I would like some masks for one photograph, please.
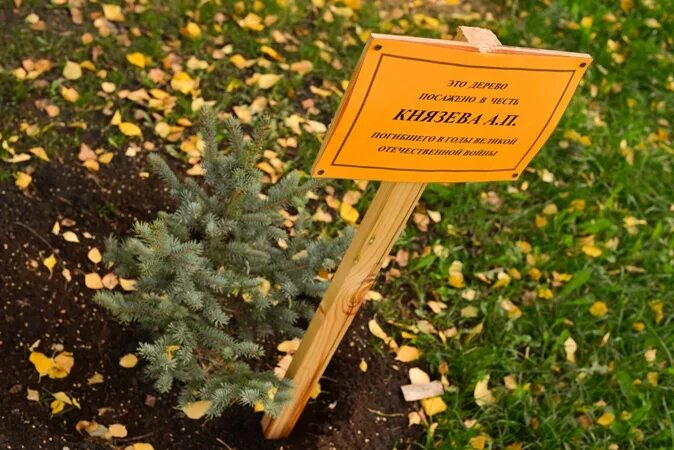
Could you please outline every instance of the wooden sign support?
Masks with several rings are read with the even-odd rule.
[[[265,416],[262,422],[264,436],[268,439],[286,438],[291,432],[302,412],[314,387],[319,381],[363,301],[392,247],[397,240],[425,188],[426,183],[392,182],[382,182],[335,274],[286,373],[286,378],[291,379],[294,385],[293,399],[288,403],[277,417]],[[490,30],[471,27],[460,27],[457,39],[472,44],[491,48],[501,44]]]

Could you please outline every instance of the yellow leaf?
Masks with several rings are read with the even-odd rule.
[[[593,245],[585,245],[582,247],[582,251],[588,256],[592,258],[596,258],[600,256],[602,254],[602,250],[597,247]]]
[[[18,171],[16,175],[15,185],[20,189],[23,190],[27,188],[31,183],[32,179],[31,175],[21,171]]]
[[[181,408],[181,409],[185,414],[188,418],[195,420],[202,418],[206,413],[206,412],[211,405],[213,401],[205,400],[201,400],[194,402],[190,403]]]
[[[34,147],[28,150],[28,151],[38,158],[45,161],[49,161],[49,159],[45,150],[43,147]]]
[[[257,85],[262,89],[268,89],[275,85],[282,77],[280,75],[272,74],[260,74],[257,80]]]
[[[410,368],[408,373],[411,384],[426,384],[431,382],[430,376],[420,368],[414,367],[415,368]]]
[[[48,373],[49,378],[56,379],[61,378],[65,378],[70,372],[74,364],[74,358],[72,352],[61,352],[53,358],[53,365],[50,369]]]
[[[361,360],[359,364],[359,368],[363,373],[367,372],[368,368],[368,364],[366,360],[365,362],[365,359],[361,358]]]
[[[194,22],[190,21],[185,27],[181,28],[181,33],[185,36],[191,39],[198,39],[201,37],[202,33],[199,25]]]
[[[413,361],[419,358],[420,354],[419,350],[415,347],[406,345],[403,345],[398,349],[395,360],[403,362],[408,362]]]
[[[136,288],[136,280],[129,279],[119,278],[119,283],[123,290],[128,291],[134,291]]]
[[[82,71],[81,67],[78,63],[67,60],[62,73],[65,78],[69,80],[76,80],[82,77]]]
[[[264,412],[265,409],[262,401],[258,401],[254,403],[254,412]]]
[[[87,379],[87,384],[90,385],[99,384],[104,382],[104,378],[102,374],[95,372],[92,376]]]
[[[260,31],[264,29],[264,25],[262,23],[262,19],[257,15],[253,13],[249,13],[245,18],[236,21],[241,28],[248,29],[254,31]]]
[[[301,76],[306,74],[313,70],[313,64],[308,60],[304,60],[295,62],[290,65],[290,70],[297,72]]]
[[[118,125],[119,130],[125,135],[131,137],[137,136],[141,136],[142,134],[141,129],[136,125],[130,122],[123,122]]]
[[[134,443],[132,449],[135,450],[154,450],[154,448],[151,444],[145,443]]]
[[[615,419],[615,415],[609,412],[606,412],[601,416],[597,419],[597,423],[603,427],[607,427],[613,423]]]
[[[85,275],[85,286],[89,288],[90,289],[99,290],[97,289],[102,289],[104,286],[102,282],[102,280],[99,274],[97,273],[89,273]]]
[[[321,391],[321,387],[319,382],[315,383],[310,392],[310,397],[313,399],[315,399],[320,395]]]
[[[72,103],[76,102],[79,98],[79,93],[73,88],[68,88],[64,86],[63,85],[60,92],[63,98],[67,101]]]
[[[99,250],[95,247],[94,247],[88,252],[87,256],[90,261],[96,264],[97,264],[102,261],[102,256]]]
[[[63,401],[59,400],[55,400],[51,402],[50,406],[52,415],[55,415],[64,410],[65,404]]]
[[[68,242],[74,243],[78,243],[80,242],[78,237],[77,234],[71,231],[67,231],[62,234],[63,239]]]
[[[110,123],[111,125],[115,125],[117,126],[122,122],[121,118],[121,114],[119,110],[117,110],[113,115],[113,116]]]
[[[122,22],[125,20],[122,11],[121,7],[119,5],[107,4],[102,5],[104,15],[107,20],[115,22]]]
[[[246,60],[241,54],[236,54],[230,57],[230,62],[236,66],[239,70],[244,69],[253,65],[256,62],[253,60],[249,60],[251,61]]]
[[[355,224],[359,217],[359,213],[357,209],[350,205],[344,202],[342,202],[340,206],[339,213],[340,211],[340,216],[343,220],[349,224]]]
[[[591,307],[589,309],[590,314],[597,318],[603,317],[607,314],[608,310],[608,308],[605,302],[601,301],[595,301]]]
[[[123,438],[127,436],[128,432],[125,426],[121,424],[111,424],[108,428],[110,433],[112,437],[117,438]]]
[[[284,341],[279,344],[278,343],[277,349],[279,352],[288,353],[295,353],[299,347],[300,343],[300,339],[298,338],[294,338],[296,339],[288,340]]]
[[[158,122],[155,126],[154,130],[157,135],[162,138],[166,138],[170,133],[171,129],[168,123],[164,122]]]
[[[260,49],[261,52],[266,55],[279,62],[284,61],[284,59],[275,49],[271,47],[266,45],[262,45]]]
[[[124,368],[132,368],[136,366],[138,362],[138,358],[133,354],[129,353],[120,358],[119,363],[120,366]]]
[[[443,412],[447,410],[447,406],[440,396],[428,398],[421,400],[422,406],[425,412],[428,416],[432,416],[439,413]]]
[[[98,162],[102,164],[109,164],[113,158],[115,153],[111,152],[105,152],[98,157]]]
[[[481,407],[486,406],[492,405],[496,403],[495,399],[490,390],[488,384],[490,379],[490,375],[486,375],[477,383],[474,389],[474,398],[477,405]]]
[[[566,356],[566,360],[569,362],[573,363],[576,361],[575,356],[575,354],[577,350],[577,344],[573,338],[569,337],[565,340],[564,345]]]
[[[176,90],[184,94],[187,94],[193,91],[196,85],[195,81],[193,80],[187,72],[181,71],[176,73],[171,80],[171,87]]]
[[[479,435],[470,438],[469,442],[473,450],[483,450],[487,444],[488,440],[488,438],[484,435]]]
[[[463,274],[460,272],[450,271],[449,274],[449,285],[455,288],[459,289],[465,287],[464,278]]]
[[[127,54],[126,57],[127,61],[133,65],[134,65],[141,68],[145,68],[146,64],[146,57],[143,53],[137,52],[132,52],[134,53]]]
[[[661,24],[654,18],[648,18],[644,20],[644,23],[647,27],[656,29],[657,28],[661,28]]]
[[[35,368],[38,372],[40,376],[44,376],[48,374],[49,370],[54,366],[54,361],[50,358],[40,352],[32,352],[29,357],[29,361],[33,364]]]
[[[50,274],[50,276],[52,272],[54,267],[55,266],[57,261],[55,256],[52,253],[51,255],[43,260],[43,265],[48,268]]]

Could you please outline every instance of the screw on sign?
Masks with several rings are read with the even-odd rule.
[[[293,397],[276,418],[265,416],[262,423],[264,435],[269,439],[283,438],[289,435],[377,275],[384,261],[404,227],[427,183],[436,182],[479,182],[517,179],[554,130],[592,59],[586,54],[503,46],[490,30],[460,26],[457,40],[451,41],[376,34],[371,35],[312,170],[314,177],[377,180],[382,182],[322,300],[286,373],[294,385]]]

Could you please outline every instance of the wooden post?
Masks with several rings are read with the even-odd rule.
[[[268,439],[276,439],[288,436],[299,418],[315,385],[320,379],[375,279],[385,259],[399,236],[425,188],[425,183],[382,182],[335,274],[286,373],[286,378],[293,380],[294,388],[293,398],[275,419],[266,415],[262,422],[264,436]],[[488,47],[500,44],[495,35],[489,30],[471,27],[460,27],[457,39]]]

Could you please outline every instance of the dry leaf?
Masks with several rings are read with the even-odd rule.
[[[124,22],[124,16],[121,8],[119,5],[107,4],[102,5],[104,16],[107,20],[114,22]]]
[[[294,338],[294,339],[281,342],[277,347],[277,350],[284,353],[295,353],[299,347],[300,343],[301,342],[299,338]]]
[[[72,103],[76,102],[79,98],[79,94],[76,89],[63,86],[60,92],[63,98],[67,101]]]
[[[119,130],[125,135],[130,137],[141,136],[142,134],[141,129],[136,125],[130,122],[121,122],[118,126]]]
[[[38,158],[44,161],[49,161],[48,155],[43,147],[34,147],[30,149],[29,148],[29,152]]]
[[[355,224],[359,217],[359,213],[357,209],[347,203],[342,202],[339,209],[340,216],[343,220],[349,224]]]
[[[490,375],[485,375],[476,385],[474,391],[474,397],[477,405],[481,407],[486,406],[492,405],[496,403],[495,399],[488,387],[488,384],[490,379]]]
[[[132,368],[136,366],[138,362],[138,358],[133,354],[129,353],[120,358],[119,363],[120,366],[124,368]]]
[[[195,420],[202,418],[206,413],[206,412],[211,405],[213,401],[205,400],[201,400],[194,402],[190,403],[181,408],[181,409],[185,414],[188,418]]]
[[[16,175],[15,184],[19,189],[23,190],[27,188],[31,183],[32,179],[31,175],[21,171],[18,171]]]
[[[110,433],[112,437],[117,438],[123,438],[127,436],[128,432],[125,426],[121,424],[113,424],[108,427]]]
[[[414,367],[409,369],[409,377],[411,384],[426,384],[431,382],[430,376],[425,372],[422,369]]]
[[[51,255],[43,260],[43,265],[48,268],[51,277],[53,270],[53,269],[56,264],[57,261],[55,256],[53,255],[55,254],[51,254]]]
[[[257,31],[261,31],[264,29],[264,25],[262,23],[262,19],[257,15],[253,13],[249,13],[245,18],[236,21],[241,28]]]
[[[77,234],[71,231],[67,231],[62,234],[63,239],[68,242],[74,243],[78,243],[80,242],[78,237]]]
[[[260,74],[257,78],[257,85],[262,89],[268,89],[275,85],[282,77],[280,75],[272,74]]]
[[[613,423],[615,419],[615,415],[609,412],[607,412],[598,418],[596,422],[600,425],[604,427],[607,427]]]
[[[65,78],[69,80],[76,80],[82,77],[82,68],[78,63],[67,60],[62,73]]]
[[[95,264],[97,264],[101,262],[102,258],[102,256],[99,250],[95,247],[94,247],[88,252],[87,256],[89,260]]]
[[[434,397],[421,400],[422,406],[426,415],[431,416],[443,412],[447,410],[447,406],[444,402],[441,397],[437,396],[439,397]]]
[[[128,291],[134,291],[136,288],[136,280],[129,279],[119,278],[119,283],[123,290]]]
[[[99,384],[104,382],[104,378],[102,374],[95,372],[92,376],[87,379],[88,386],[89,385]]]
[[[415,347],[406,345],[403,345],[398,349],[395,360],[403,362],[408,362],[413,361],[419,358],[420,354],[419,350]]]
[[[573,338],[569,337],[565,340],[564,345],[566,356],[566,360],[569,362],[573,363],[576,361],[575,356],[575,354],[577,350],[577,344]]]
[[[141,68],[145,68],[146,64],[146,59],[147,57],[143,54],[139,52],[132,52],[134,53],[127,54],[126,57],[127,61],[133,65],[134,65]]]
[[[90,289],[98,290],[99,289],[103,289],[104,285],[100,276],[98,273],[89,273],[85,275],[85,286]]]

